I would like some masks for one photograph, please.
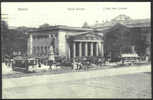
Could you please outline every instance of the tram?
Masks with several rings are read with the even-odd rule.
[[[15,71],[19,69],[19,70],[23,70],[25,72],[34,72],[36,70],[36,66],[38,62],[37,61],[35,58],[21,57],[17,57],[16,59],[15,57],[12,65],[12,69]]]

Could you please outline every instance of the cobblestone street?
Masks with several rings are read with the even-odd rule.
[[[71,73],[55,75],[47,75],[37,76],[25,77],[17,78],[3,79],[3,98],[151,98],[151,67],[149,66],[146,66],[142,67],[137,67],[121,68],[95,71],[83,72]]]

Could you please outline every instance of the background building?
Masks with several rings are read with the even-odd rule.
[[[109,21],[103,23],[99,23],[91,27],[95,28],[99,30],[101,30],[102,33],[104,33],[104,47],[105,55],[111,55],[112,58],[116,58],[118,56],[122,53],[128,53],[132,52],[131,49],[134,45],[136,53],[138,53],[140,57],[141,56],[146,56],[146,55],[150,57],[151,55],[151,23],[150,19],[132,19],[128,16],[124,15],[120,15]]]

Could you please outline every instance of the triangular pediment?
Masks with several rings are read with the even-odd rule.
[[[95,33],[91,32],[82,34],[78,35],[72,36],[68,39],[73,40],[102,40],[102,35],[99,35]]]

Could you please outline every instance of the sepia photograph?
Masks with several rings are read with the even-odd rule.
[[[2,99],[37,99],[68,98],[117,98],[115,99],[123,98],[152,99],[151,66],[151,2],[1,2],[1,63],[2,75]]]

